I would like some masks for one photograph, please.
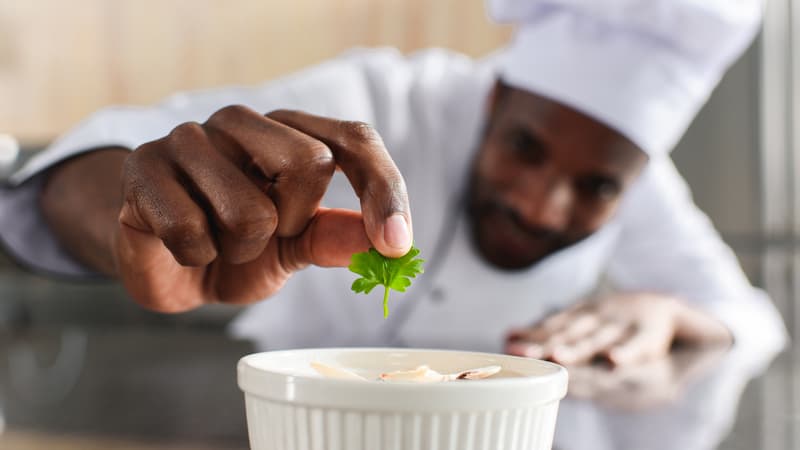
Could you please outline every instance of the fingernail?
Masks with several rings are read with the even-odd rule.
[[[411,245],[411,237],[407,222],[403,215],[399,214],[394,214],[387,219],[384,228],[384,239],[386,244],[394,248],[403,249],[408,249]]]

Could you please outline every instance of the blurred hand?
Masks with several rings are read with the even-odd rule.
[[[346,266],[354,252],[364,251],[371,245],[386,256],[396,257],[407,253],[412,241],[410,212],[404,181],[376,132],[363,123],[345,122],[294,111],[275,111],[265,116],[241,106],[230,106],[217,111],[204,124],[188,123],[177,126],[168,136],[143,145],[126,158],[122,172],[123,202],[113,246],[117,274],[137,303],[158,311],[175,312],[188,310],[210,302],[247,303],[268,297],[280,289],[292,273],[311,264],[322,266]],[[344,171],[360,200],[362,212],[320,208],[320,202],[337,167]]]
[[[626,293],[613,295],[594,301],[581,304],[556,314],[529,328],[512,330],[507,339],[506,350],[509,354],[550,360],[565,365],[583,364],[603,357],[615,365],[628,365],[665,356],[676,341],[692,345],[702,345],[716,343],[730,344],[732,338],[726,327],[715,319],[670,296],[646,293]]]

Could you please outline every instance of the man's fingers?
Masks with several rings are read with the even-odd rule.
[[[590,318],[588,314],[584,314],[574,307],[549,317],[532,327],[512,330],[508,333],[505,351],[509,354],[541,359],[550,357],[556,345],[575,338],[589,332],[597,326],[596,321]]]
[[[143,307],[159,312],[172,313],[187,311],[203,305],[204,299],[199,289],[172,290],[170,285],[180,278],[194,278],[199,281],[193,286],[200,286],[199,280],[203,278],[203,267],[186,268],[180,266],[161,240],[150,232],[145,232],[121,222],[114,242],[117,269],[120,279],[133,299]],[[130,214],[130,206],[124,205],[121,214],[121,221],[125,221],[124,217]]]
[[[516,342],[510,342],[507,350],[511,353],[536,358],[550,359],[566,364],[577,358],[574,354],[576,345],[594,333],[601,324],[600,317],[591,312],[572,311],[562,316],[558,316],[556,320],[547,321],[540,327],[532,328],[526,336],[516,333]]]
[[[562,346],[555,349],[552,356],[555,362],[569,365],[587,363],[597,356],[609,351],[612,346],[616,344],[628,334],[629,328],[619,323],[609,323],[599,327],[593,332],[574,342],[569,345]]]
[[[177,127],[165,140],[172,160],[183,181],[192,192],[213,222],[217,242],[220,248],[221,255],[225,261],[234,264],[240,264],[254,260],[263,252],[278,223],[278,213],[274,204],[261,190],[230,161],[216,151],[202,127],[195,123],[188,123]]]
[[[600,323],[600,318],[593,312],[577,311],[569,315],[569,320],[564,323],[561,329],[554,331],[541,342],[542,354],[541,358],[550,359],[556,361],[570,359],[572,350],[574,343],[579,341],[596,330]]]
[[[120,223],[142,232],[151,233],[162,241],[172,254],[177,262],[186,266],[205,266],[216,258],[217,251],[205,213],[195,202],[180,183],[176,179],[172,169],[163,164],[149,164],[141,159],[161,157],[150,152],[135,152],[126,160],[125,167],[124,205],[120,214]]]
[[[569,345],[583,338],[596,330],[600,325],[601,321],[597,314],[589,312],[587,313],[577,313],[573,315],[571,320],[565,324],[561,330],[555,332],[546,338],[546,344],[552,346],[556,347],[564,345]]]
[[[285,270],[293,272],[311,264],[323,267],[345,267],[350,264],[352,254],[369,250],[370,242],[365,231],[361,213],[352,210],[320,208],[305,231],[299,236],[289,239],[284,239],[281,244],[280,255],[281,263]]]
[[[674,337],[674,333],[671,324],[663,321],[656,320],[652,320],[645,324],[639,324],[629,337],[611,348],[608,352],[608,357],[612,364],[622,366],[653,359],[664,356],[668,354]]]
[[[315,213],[335,171],[336,162],[332,153],[323,142],[298,130],[262,115],[243,106],[229,106],[214,113],[203,126],[219,150],[251,177],[272,200],[277,208],[279,218],[276,234],[280,237],[291,237],[301,233]]]
[[[405,183],[399,171],[389,155],[379,135],[365,123],[342,121],[317,116],[297,111],[280,110],[269,113],[267,117],[298,130],[323,142],[333,153],[334,159],[348,178],[356,193],[360,199],[366,232],[374,247],[383,254],[390,257],[399,257],[408,252],[412,243],[412,227],[410,210]]]
[[[565,310],[556,313],[540,321],[531,327],[513,329],[507,334],[507,341],[525,340],[535,342],[543,343],[554,335],[566,328],[585,308],[584,304],[573,306]]]

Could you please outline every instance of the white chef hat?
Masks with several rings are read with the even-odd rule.
[[[500,76],[509,85],[531,91],[566,104],[599,120],[623,134],[650,155],[665,154],[673,148],[732,62],[739,57],[753,39],[760,23],[762,0],[488,0],[489,13],[496,21],[517,24],[514,39],[501,55]]]

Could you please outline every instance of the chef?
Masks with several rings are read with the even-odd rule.
[[[480,61],[438,48],[406,57],[391,49],[360,50],[264,85],[177,94],[152,107],[112,107],[92,115],[25,166],[0,193],[0,236],[9,252],[34,269],[66,275],[117,277],[138,304],[162,312],[181,312],[214,302],[251,304],[231,326],[234,334],[255,340],[264,349],[355,345],[431,347],[499,351],[575,364],[602,357],[621,365],[664,355],[674,343],[780,348],[785,337],[782,323],[766,294],[750,285],[733,254],[692,199],[668,155],[724,73],[752,40],[760,17],[760,1],[658,0],[550,1],[494,0],[488,4],[494,18],[518,25],[511,44]],[[390,297],[391,315],[383,320],[380,295],[355,295],[349,287],[356,276],[344,269],[353,253],[373,247],[386,256],[399,257],[408,251],[413,242],[426,260],[426,270],[406,293]]]

